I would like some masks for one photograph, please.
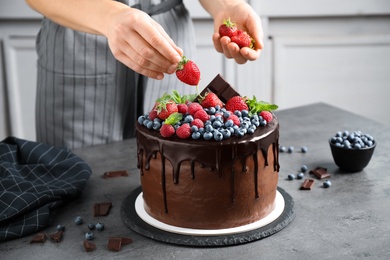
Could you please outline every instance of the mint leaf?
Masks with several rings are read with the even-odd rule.
[[[252,99],[247,99],[246,102],[248,106],[249,110],[249,112],[251,115],[263,111],[270,111],[275,110],[279,107],[275,104],[271,104],[264,101],[258,101],[254,95]]]
[[[183,116],[181,113],[175,112],[176,113],[172,113],[169,117],[165,119],[164,123],[167,124],[174,125],[179,122],[180,122]]]

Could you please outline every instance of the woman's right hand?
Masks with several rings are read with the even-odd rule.
[[[181,59],[183,52],[173,41],[168,35],[163,28],[148,15],[137,9],[129,8],[123,10],[114,17],[108,25],[105,35],[108,39],[109,46],[115,58],[133,70],[145,76],[156,79],[163,79],[164,73],[171,74],[175,72],[178,63]]]

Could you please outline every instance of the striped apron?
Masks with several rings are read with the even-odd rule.
[[[36,123],[37,141],[56,146],[66,146],[72,149],[103,144],[130,138],[135,136],[135,123],[139,115],[150,110],[158,97],[175,89],[184,94],[194,93],[195,89],[187,86],[177,80],[175,75],[166,75],[162,81],[147,78],[136,73],[115,59],[108,46],[107,39],[103,36],[94,35],[71,30],[44,18],[42,22],[42,26],[37,38],[37,51],[38,57],[37,72]],[[149,13],[166,31],[187,57],[195,57],[195,37],[191,17],[182,2],[174,7],[160,13],[155,11]],[[137,1],[131,0],[125,3],[146,11],[153,10],[156,1],[148,0]]]

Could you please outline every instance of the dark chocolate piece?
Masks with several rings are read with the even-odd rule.
[[[112,206],[112,203],[110,202],[103,202],[101,203],[95,203],[94,206],[94,217],[101,216],[107,216]]]
[[[61,241],[64,231],[58,231],[50,235],[51,240],[54,242],[59,243]]]
[[[109,237],[108,245],[108,249],[111,251],[119,252],[121,249],[122,242],[122,238],[116,237],[111,237],[110,239]]]
[[[109,240],[108,245],[108,249],[111,251],[119,252],[121,249],[122,245],[127,245],[132,243],[134,241],[130,238],[120,237],[110,237]]]
[[[103,178],[105,179],[107,178],[124,177],[128,176],[128,174],[126,170],[119,170],[117,171],[112,171],[106,172],[103,174]]]
[[[232,86],[222,78],[220,74],[218,74],[206,87],[200,94],[196,99],[198,99],[206,94],[206,92],[210,91],[214,93],[220,98],[222,102],[226,103],[229,99],[235,96],[240,96],[240,94],[234,90]]]
[[[43,233],[39,233],[34,236],[30,242],[31,243],[44,243],[46,240],[46,234],[42,232]]]
[[[87,240],[84,240],[83,244],[84,246],[84,248],[86,252],[90,252],[96,249],[96,245],[93,243]]]
[[[318,167],[315,169],[310,171],[310,173],[315,175],[318,179],[329,178],[330,176],[331,175],[327,172],[327,168],[319,167]]]
[[[312,179],[305,179],[300,188],[302,190],[311,190],[312,185],[313,187],[314,181],[313,179]]]

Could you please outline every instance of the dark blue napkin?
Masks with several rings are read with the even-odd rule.
[[[20,237],[34,233],[50,224],[54,214],[54,210],[64,203],[76,198],[81,194],[91,174],[91,169],[83,160],[75,155],[67,148],[60,148],[35,142],[20,139],[13,137],[8,137],[0,143],[0,241],[3,241]]]

